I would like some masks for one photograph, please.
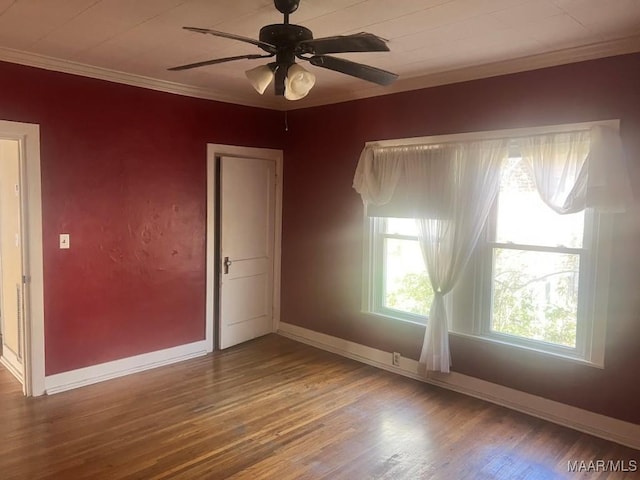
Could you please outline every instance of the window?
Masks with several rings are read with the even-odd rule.
[[[588,210],[568,215],[557,214],[544,203],[537,192],[531,173],[520,157],[512,157],[505,162],[502,168],[499,194],[494,207],[493,217],[487,228],[487,246],[483,269],[484,281],[488,283],[489,310],[483,317],[483,332],[500,339],[569,354],[580,350],[586,327],[583,297],[587,291],[588,252],[585,247],[591,243],[592,229],[588,227],[594,214]]]
[[[483,234],[461,279],[452,292],[445,296],[450,333],[474,338],[481,341],[504,343],[599,366],[603,366],[606,316],[608,297],[611,217],[588,209],[572,214],[560,215],[545,204],[537,190],[528,163],[521,159],[516,147],[502,165],[499,191]],[[373,215],[393,215],[395,210],[376,207],[368,212],[365,222],[368,239],[366,243],[363,306],[364,311],[404,321],[427,323],[433,294],[420,249],[416,219]],[[513,138],[560,132],[589,130],[596,122],[581,124],[465,134],[380,142],[375,145],[386,146],[477,140],[508,137]],[[618,121],[597,123],[618,129]]]
[[[420,249],[416,222],[412,219],[400,218],[371,217],[369,221],[371,225],[371,250],[373,254],[368,282],[371,286],[370,304],[366,308],[371,312],[415,322],[424,323],[428,315],[433,297],[433,293]]]

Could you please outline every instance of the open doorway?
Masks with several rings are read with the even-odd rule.
[[[0,138],[0,340],[0,361],[16,378],[24,387],[25,379],[24,356],[25,350],[24,323],[25,319],[23,259],[22,214],[20,188],[21,184],[20,165],[20,144],[18,140]]]
[[[0,322],[2,326],[2,351],[0,361],[22,384],[25,395],[40,395],[44,393],[44,329],[43,296],[43,259],[39,138],[39,125],[0,121]]]

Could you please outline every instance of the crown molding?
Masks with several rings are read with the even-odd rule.
[[[640,35],[558,50],[550,52],[496,62],[475,65],[454,70],[438,71],[423,75],[400,79],[392,85],[386,87],[372,86],[362,89],[338,93],[320,97],[311,95],[298,102],[285,102],[274,96],[233,96],[215,90],[187,85],[104,68],[3,47],[0,47],[0,61],[4,61],[53,71],[66,73],[168,93],[253,107],[284,111],[332,104],[455,83],[539,69],[618,55],[640,52]]]
[[[458,69],[434,72],[424,75],[407,78],[401,78],[389,87],[374,86],[356,91],[349,91],[321,98],[310,96],[291,106],[290,110],[313,107],[403,92],[503,75],[511,74],[601,58],[632,53],[640,52],[640,35],[608,41],[590,44],[496,62],[475,65]]]
[[[173,94],[247,106],[272,109],[276,108],[268,97],[260,97],[256,96],[255,100],[226,94],[210,89],[192,86],[99,67],[8,48],[0,47],[0,61],[12,63],[91,78]]]

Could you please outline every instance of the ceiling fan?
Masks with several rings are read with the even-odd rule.
[[[328,54],[355,52],[378,52],[389,51],[386,40],[370,33],[361,33],[320,38],[314,39],[311,31],[305,27],[289,23],[289,16],[298,9],[300,0],[274,0],[275,8],[284,15],[284,23],[264,26],[259,33],[259,40],[205,28],[182,27],[190,31],[236,40],[257,46],[266,54],[251,54],[215,59],[169,68],[172,72],[243,59],[276,58],[273,62],[248,70],[246,74],[249,80],[258,93],[262,94],[275,78],[275,94],[283,96],[290,100],[297,100],[306,96],[315,83],[315,75],[296,63],[296,58],[308,62],[312,65],[342,73],[381,85],[389,85],[398,78],[397,74],[374,67],[327,55]]]

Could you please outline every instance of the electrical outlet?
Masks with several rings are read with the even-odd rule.
[[[392,364],[395,366],[400,366],[400,364],[401,354],[398,352],[393,352],[392,357]]]

